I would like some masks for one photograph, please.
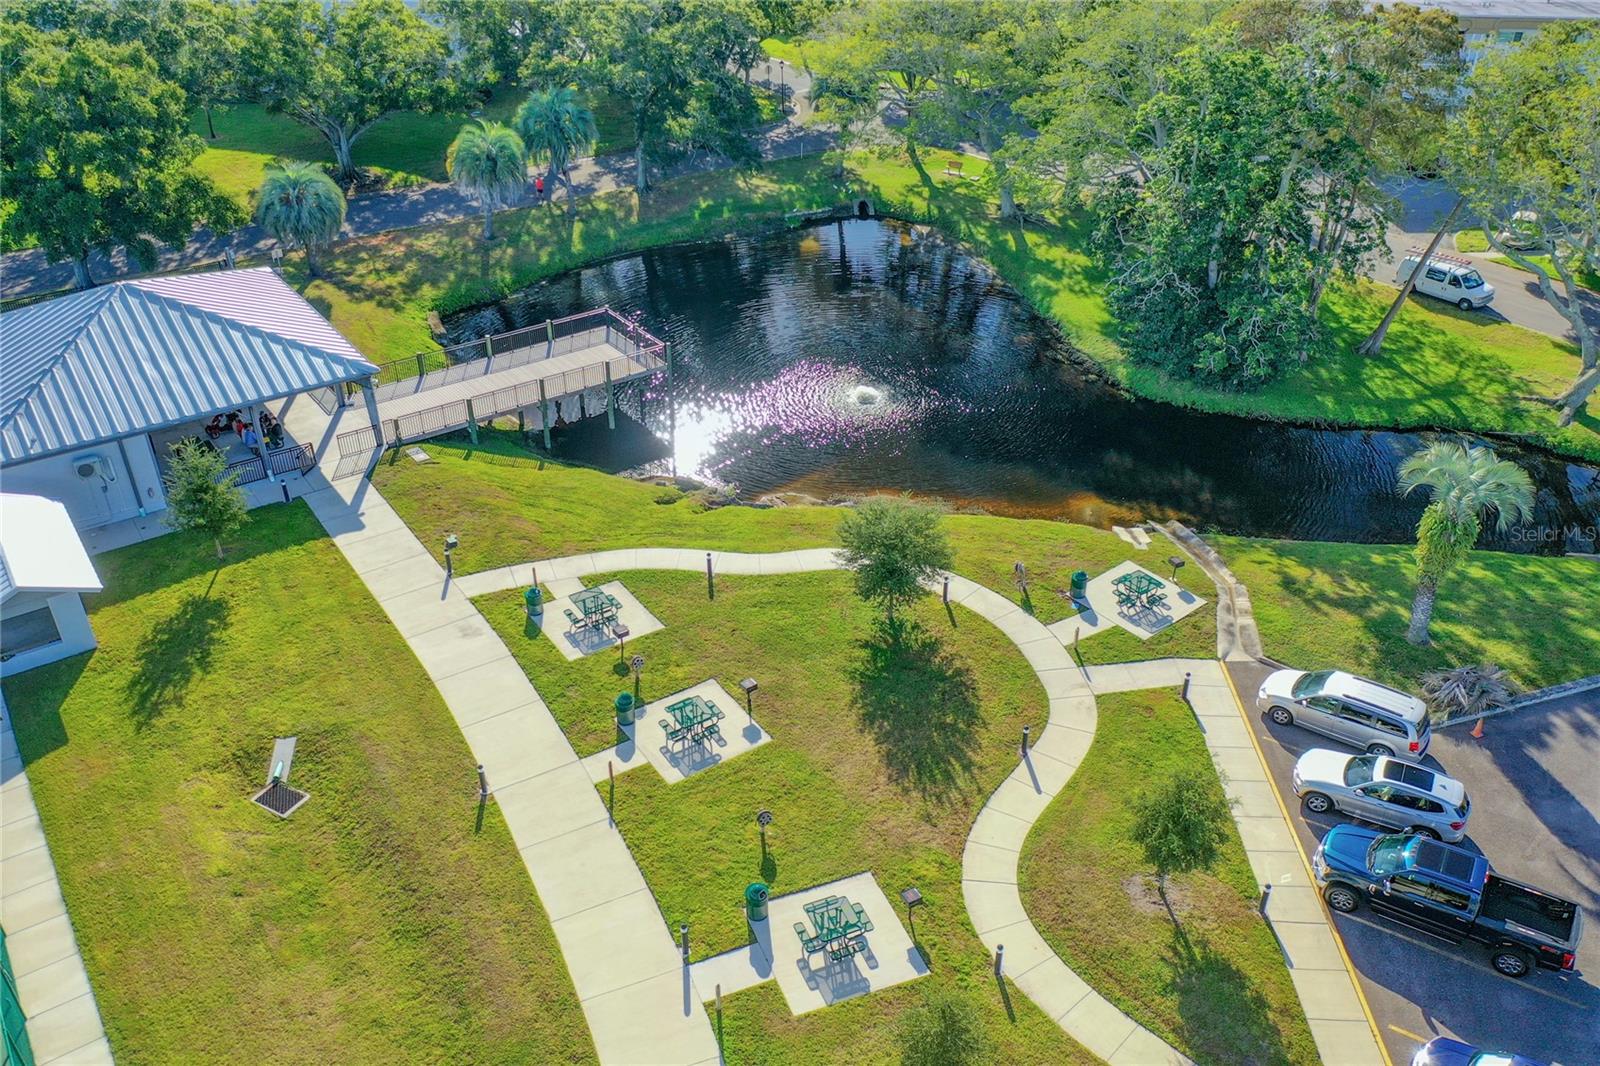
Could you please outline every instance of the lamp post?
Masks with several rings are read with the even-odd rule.
[[[453,533],[447,533],[444,539],[444,551],[446,575],[449,579],[453,574],[453,551],[459,546],[459,538]]]
[[[780,113],[787,114],[787,106],[784,88],[784,78],[785,60],[779,59],[779,80],[780,84],[779,88],[780,108]]]

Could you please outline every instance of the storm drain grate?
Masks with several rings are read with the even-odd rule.
[[[267,786],[252,798],[254,802],[276,815],[286,818],[309,798],[309,794],[296,790],[278,780]]]

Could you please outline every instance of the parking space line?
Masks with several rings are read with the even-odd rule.
[[[1411,1031],[1392,1024],[1388,1024],[1387,1028],[1400,1035],[1416,1041],[1420,1044],[1426,1044],[1429,1039]]]
[[[1465,955],[1447,950],[1437,944],[1408,934],[1400,924],[1388,922],[1381,923],[1353,914],[1344,914],[1343,919],[1356,922],[1384,934],[1397,937],[1457,963],[1491,975],[1500,980],[1513,980],[1503,976],[1490,965]],[[1586,1004],[1565,997],[1531,982],[1524,980],[1515,983],[1514,987],[1541,995],[1584,1011],[1591,1009]],[[1536,970],[1530,977],[1538,975]]]
[[[1278,806],[1285,825],[1294,843],[1310,884],[1315,885],[1315,879],[1302,843],[1263,751],[1236,685],[1225,663],[1220,663],[1221,670],[1238,709],[1243,723]],[[1387,1066],[1393,1066],[1393,1060],[1360,982],[1360,978],[1346,949],[1340,932],[1319,892],[1316,897],[1359,1003],[1368,1023],[1379,1052]]]

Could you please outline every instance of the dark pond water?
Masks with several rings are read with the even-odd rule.
[[[665,248],[557,277],[495,305],[453,316],[447,326],[461,340],[609,304],[674,343],[676,376],[676,457],[678,472],[737,487],[746,496],[789,490],[825,497],[886,489],[906,490],[1007,514],[1064,518],[1102,526],[1147,518],[1177,518],[1203,530],[1309,539],[1396,542],[1410,539],[1423,500],[1396,497],[1396,465],[1434,435],[1310,429],[1193,412],[1126,398],[1069,362],[1065,342],[984,265],[919,229],[892,222],[853,221],[803,230]],[[1590,550],[1600,518],[1600,472],[1501,444],[1497,450],[1523,464],[1540,487],[1536,523],[1495,542],[1516,550]],[[660,384],[631,386],[619,403],[664,444],[641,432],[611,434],[589,423],[566,430],[557,452],[618,468],[660,456],[668,435],[668,408]],[[659,450],[639,455],[641,441]]]

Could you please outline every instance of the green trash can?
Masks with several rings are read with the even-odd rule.
[[[752,922],[765,920],[768,916],[769,889],[765,883],[756,882],[748,885],[745,891],[745,903],[748,919]]]
[[[631,693],[624,692],[617,695],[614,702],[617,722],[619,726],[624,726],[633,722],[634,698]]]
[[[1085,600],[1088,575],[1084,570],[1075,570],[1071,576],[1070,592],[1073,600],[1081,603]]]
[[[524,596],[527,613],[531,616],[542,613],[542,593],[539,587],[533,586],[526,590]]]

